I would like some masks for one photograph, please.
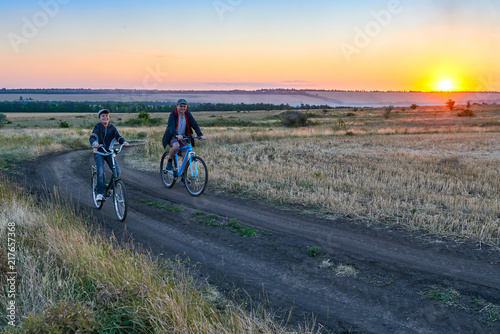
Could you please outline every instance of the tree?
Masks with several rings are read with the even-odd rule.
[[[455,101],[454,101],[450,99],[445,103],[445,104],[450,111],[452,111],[454,109]]]
[[[394,106],[390,105],[391,106],[384,107],[384,110],[383,117],[387,119],[390,117],[391,112],[394,108]]]

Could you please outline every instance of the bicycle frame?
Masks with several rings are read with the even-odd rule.
[[[97,169],[95,165],[92,168],[93,174],[92,179],[94,203],[97,209],[101,209],[104,201],[107,197],[113,196],[113,201],[116,214],[119,220],[123,222],[127,215],[127,199],[125,186],[119,178],[117,174],[117,169],[116,156],[121,150],[124,144],[122,144],[119,149],[106,150],[102,145],[101,147],[104,151],[104,153],[98,151],[94,148],[94,153],[104,156],[111,156],[111,161],[112,177],[108,184],[105,183],[105,190],[104,197],[101,201],[96,200],[96,190],[95,186],[97,183]],[[111,194],[110,189],[114,192]]]
[[[178,177],[179,175],[179,171],[183,171],[186,164],[187,164],[188,160],[188,158],[191,163],[191,159],[195,154],[196,153],[192,150],[192,146],[190,142],[188,144],[179,148],[178,151],[175,156],[176,164],[176,166],[179,166],[178,160],[178,156],[179,152],[185,152],[181,165],[175,172],[174,176]],[[196,175],[197,177],[197,171],[195,171]],[[192,164],[190,164],[191,168],[192,169]],[[193,170],[190,172],[193,173]]]
[[[204,192],[208,179],[208,171],[205,163],[202,158],[196,155],[192,148],[192,140],[199,139],[199,137],[189,136],[186,136],[187,144],[179,148],[178,149],[173,162],[173,169],[167,169],[167,160],[169,157],[169,151],[164,152],[161,159],[160,166],[160,173],[162,181],[166,188],[171,188],[175,183],[180,176],[188,192],[193,196],[199,196]],[[182,161],[179,160],[179,154],[181,154],[184,153]]]
[[[122,144],[118,149],[114,149],[110,151],[101,146],[105,152],[105,153],[100,152],[96,149],[94,148],[92,153],[101,155],[105,157],[107,156],[111,156],[112,160],[112,177],[109,182],[106,186],[105,191],[105,197],[109,197],[109,190],[114,188],[114,184],[118,181],[120,180],[120,179],[117,174],[116,169],[116,156],[121,150],[123,146]]]

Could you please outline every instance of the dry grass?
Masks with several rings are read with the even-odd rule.
[[[358,270],[356,269],[351,265],[349,265],[339,264],[334,270],[336,276],[339,277],[343,277],[356,278],[358,275]]]
[[[322,118],[319,125],[297,129],[275,128],[228,128],[204,129],[210,140],[198,144],[196,150],[209,165],[210,187],[245,196],[256,197],[277,204],[320,213],[327,216],[353,218],[371,223],[379,223],[391,226],[397,225],[438,235],[465,238],[493,245],[500,245],[500,204],[497,196],[500,183],[498,169],[500,140],[496,120],[499,114],[496,109],[478,112],[483,119],[463,120],[448,113],[444,114],[429,107],[425,110],[405,110],[405,115],[396,109],[388,122],[383,120],[381,109],[367,111],[363,120],[350,118],[352,136],[345,136],[345,131],[333,131],[331,125]],[[144,169],[157,170],[159,158],[163,152],[160,141],[164,129],[158,129],[149,134],[146,144]],[[485,127],[479,124],[494,124]]]

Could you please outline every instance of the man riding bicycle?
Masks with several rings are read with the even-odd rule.
[[[106,109],[100,109],[97,115],[100,122],[95,125],[89,139],[90,144],[100,152],[105,153],[99,145],[103,145],[105,149],[111,150],[115,141],[115,140],[127,147],[130,145],[119,133],[115,126],[109,123],[110,117],[110,112]],[[111,170],[112,168],[112,156],[103,156],[98,154],[94,154],[97,170],[97,194],[96,201],[102,201],[104,198],[105,185],[104,170],[104,161],[105,159]],[[121,174],[117,163],[116,165],[117,175]]]
[[[187,109],[187,103],[185,99],[179,99],[176,107],[169,117],[167,126],[162,141],[163,147],[166,148],[167,144],[171,146],[169,153],[169,157],[166,168],[171,171],[173,167],[172,162],[180,146],[183,146],[187,144],[183,136],[188,136],[192,134],[194,129],[201,140],[205,139],[195,119]]]

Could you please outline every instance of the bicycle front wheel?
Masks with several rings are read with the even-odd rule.
[[[124,221],[127,215],[127,199],[126,190],[124,184],[121,180],[118,180],[114,185],[113,197],[115,212],[117,216],[118,219],[122,222]]]
[[[170,188],[175,184],[176,179],[174,176],[174,171],[172,170],[167,170],[166,167],[168,161],[169,153],[168,151],[163,154],[163,155],[161,159],[160,168],[160,172],[162,181],[165,187]]]
[[[97,170],[96,166],[93,166],[91,170],[92,177],[91,178],[91,182],[93,199],[94,205],[95,205],[97,209],[101,209],[104,201],[98,201],[96,200],[97,196]]]
[[[186,166],[184,170],[184,180],[185,186],[188,192],[193,196],[197,196],[201,195],[204,191],[206,187],[208,180],[208,171],[205,163],[200,157],[194,156],[188,161]]]

